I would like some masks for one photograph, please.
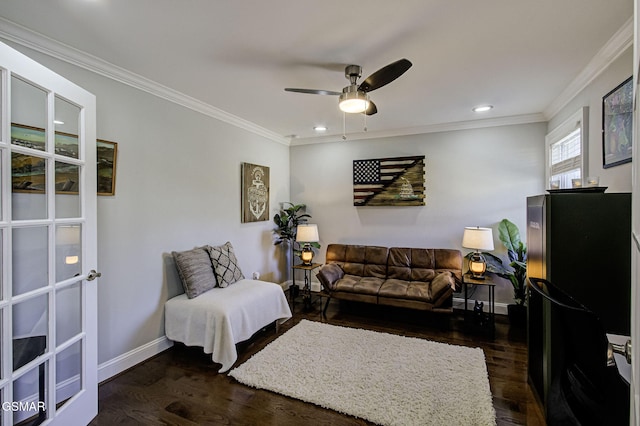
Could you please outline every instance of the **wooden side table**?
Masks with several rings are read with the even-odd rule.
[[[485,274],[485,279],[476,279],[472,277],[470,273],[465,273],[462,280],[464,295],[464,320],[465,324],[468,324],[468,286],[484,287],[483,286],[488,288],[489,298],[489,322],[491,335],[495,336],[495,288],[496,284],[491,274]]]
[[[319,263],[312,263],[308,265],[303,264],[295,265],[291,268],[305,271],[304,272],[304,286],[302,291],[304,307],[305,310],[310,310],[313,304],[312,298],[311,285],[311,273],[316,269],[323,265]],[[295,280],[294,283],[295,286]]]

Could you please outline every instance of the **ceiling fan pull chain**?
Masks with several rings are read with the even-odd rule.
[[[364,132],[367,132],[367,116],[366,112],[362,115],[364,115]]]
[[[346,137],[346,112],[343,112],[343,132],[342,139],[344,140],[348,139]]]

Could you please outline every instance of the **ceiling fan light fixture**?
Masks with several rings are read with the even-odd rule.
[[[358,89],[354,86],[349,86],[342,91],[344,92],[340,95],[339,102],[339,107],[343,112],[350,113],[361,113],[367,110],[369,103],[369,96],[364,92]]]

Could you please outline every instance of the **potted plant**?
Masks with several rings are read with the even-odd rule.
[[[274,232],[277,236],[274,245],[280,245],[284,243],[288,245],[290,254],[289,258],[293,262],[294,256],[300,257],[301,248],[296,241],[297,227],[300,224],[304,224],[312,216],[305,212],[306,204],[295,204],[288,202],[284,202],[280,211],[274,215],[274,222],[276,225]],[[310,243],[312,247],[320,248],[320,243]],[[297,288],[292,291],[297,291]]]
[[[508,312],[510,323],[517,325],[523,325],[526,321],[526,271],[527,249],[525,244],[521,241],[518,227],[507,219],[503,219],[498,225],[499,238],[507,250],[509,265],[505,266],[502,259],[490,253],[484,253],[487,260],[487,270],[503,278],[507,279],[511,282],[514,292],[514,303],[508,305]]]

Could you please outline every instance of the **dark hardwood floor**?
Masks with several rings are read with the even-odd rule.
[[[170,349],[100,385],[99,390],[99,413],[91,425],[279,425],[369,425],[369,422],[273,393],[241,385],[225,374],[217,374],[218,366],[200,349],[177,344]],[[364,328],[385,332],[423,338],[441,342],[482,348],[485,354],[498,425],[544,425],[543,415],[526,380],[527,365],[526,334],[524,328],[511,328],[505,316],[497,316],[495,339],[481,333],[464,331],[462,313],[457,311],[452,315],[442,315],[350,303],[332,301],[324,321],[336,325]],[[319,302],[311,312],[303,312],[301,303],[296,303],[293,318],[278,328],[271,327],[259,333],[246,343],[239,345],[238,365],[303,319],[322,321]]]

